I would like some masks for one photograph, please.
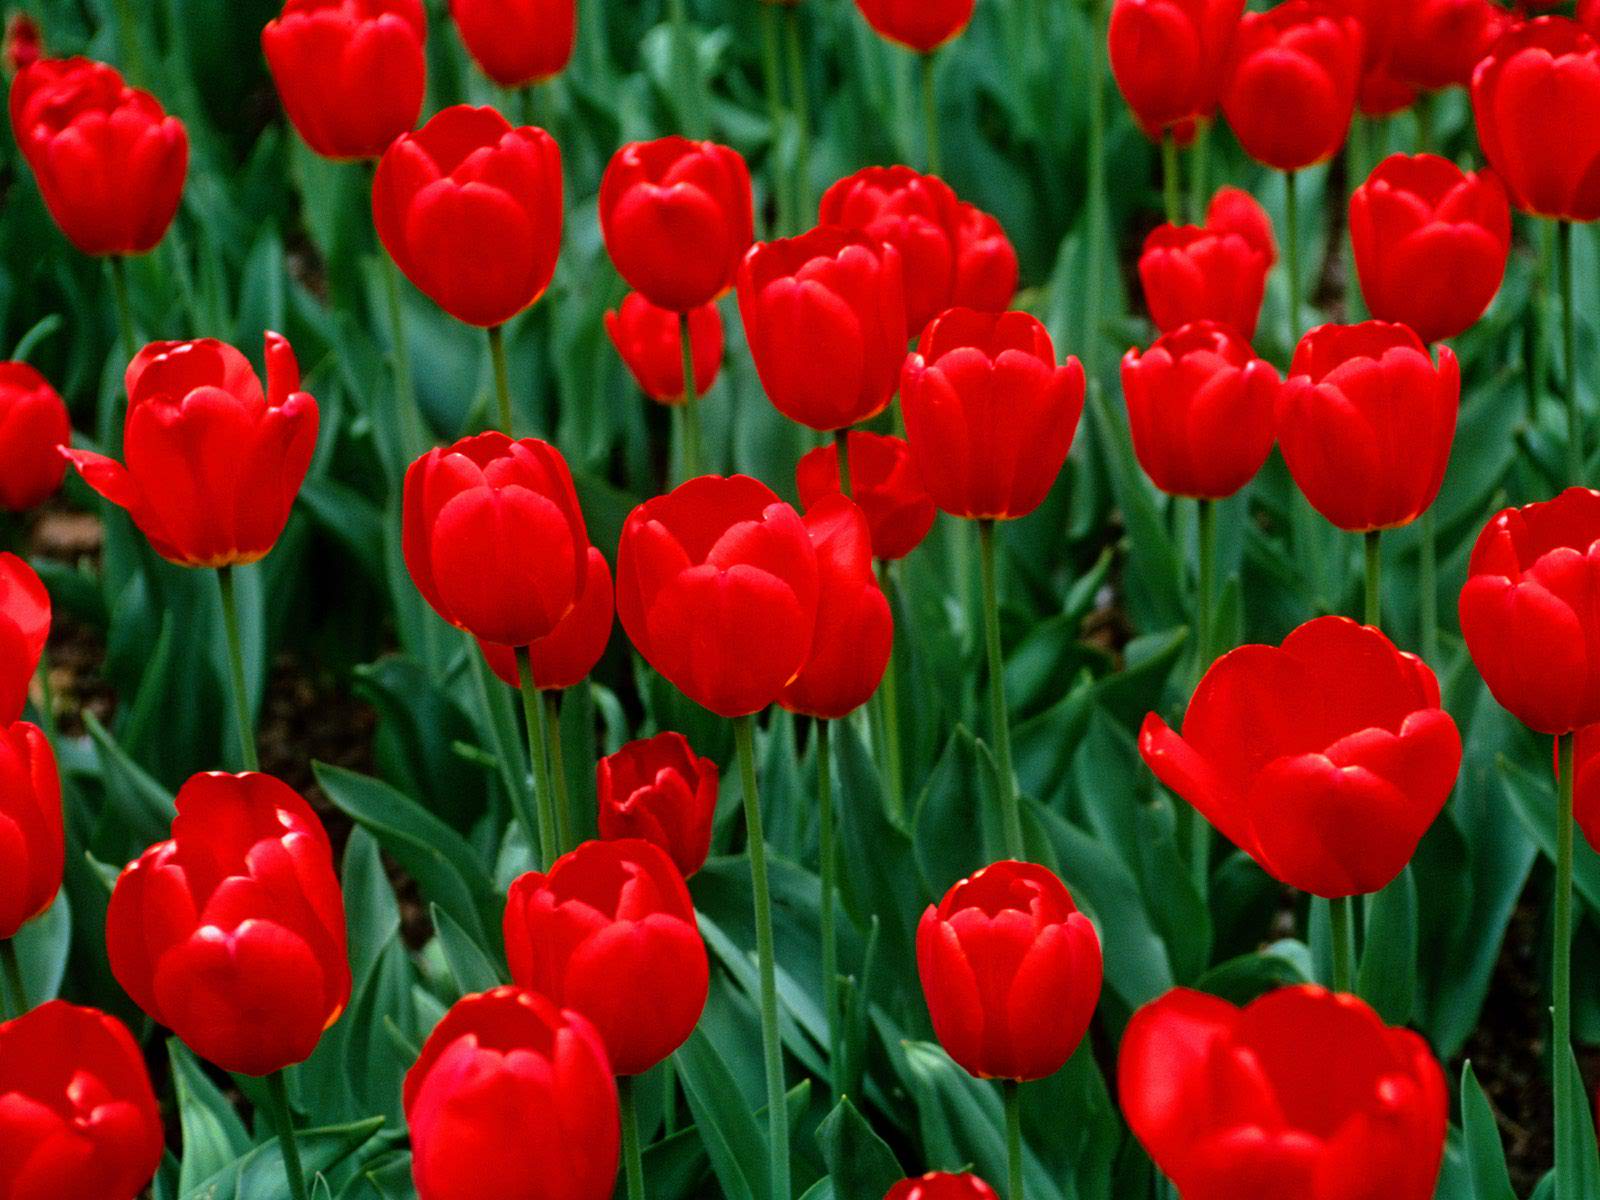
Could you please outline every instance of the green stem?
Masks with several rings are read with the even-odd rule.
[[[1191,174],[1191,208],[1192,220],[1197,224],[1203,223],[1209,200],[1209,175],[1211,122],[1203,119],[1198,125],[1194,141],[1190,150]]]
[[[762,52],[763,73],[771,128],[772,189],[776,208],[777,235],[789,236],[798,231],[795,212],[791,211],[796,190],[786,185],[783,176],[780,148],[787,115],[783,93],[777,6],[763,1],[760,5],[763,43]]]
[[[1182,226],[1183,218],[1177,142],[1172,130],[1166,130],[1161,137],[1163,188],[1166,222],[1173,226]]]
[[[1212,499],[1200,499],[1197,503],[1198,544],[1197,647],[1196,686],[1207,670],[1216,652],[1215,616],[1214,609],[1216,552],[1216,504]],[[1211,828],[1208,822],[1194,811],[1190,831],[1190,857],[1192,878],[1198,894],[1203,898],[1208,892],[1211,851]]]
[[[819,818],[819,848],[821,883],[820,918],[822,949],[823,993],[829,1052],[829,1077],[833,1103],[837,1103],[841,1096],[841,1074],[839,974],[835,920],[835,895],[838,884],[838,856],[836,842],[829,721],[820,719],[816,724],[817,736],[816,742]]]
[[[1553,1013],[1554,1043],[1552,1047],[1555,1084],[1555,1170],[1558,1196],[1565,1200],[1577,1200],[1578,1133],[1572,1120],[1578,1084],[1571,1048],[1571,951],[1573,912],[1575,734],[1558,739],[1558,813],[1553,965]]]
[[[786,23],[788,64],[796,125],[796,157],[794,172],[795,212],[804,221],[814,208],[810,193],[810,122],[809,101],[804,50],[800,26],[800,5],[784,6]]]
[[[622,1076],[617,1078],[617,1086],[621,1124],[622,1148],[626,1175],[628,1200],[644,1200],[646,1195],[638,1124],[635,1079],[630,1076]]]
[[[1008,1191],[1007,1200],[1024,1200],[1024,1188],[1020,1096],[1020,1083],[1014,1079],[1001,1081],[1006,1126],[1008,1177]]]
[[[126,275],[126,259],[122,256],[111,256],[110,267],[118,324],[120,345],[125,362],[131,362],[137,351],[136,340],[129,290]]]
[[[876,699],[881,716],[881,747],[890,821],[897,827],[902,827],[905,819],[903,772],[899,726],[897,656],[891,651]],[[892,563],[882,562],[880,566],[880,585],[893,606]]]
[[[508,437],[515,437],[513,413],[504,340],[503,326],[494,326],[486,330],[494,373],[500,425],[500,430]]]
[[[267,1076],[265,1081],[269,1092],[271,1113],[278,1134],[280,1150],[292,1200],[308,1200],[306,1180],[297,1142],[284,1072],[280,1070]]]
[[[701,455],[697,380],[695,374],[690,314],[684,313],[679,315],[679,326],[684,392],[682,427],[682,469],[686,480],[698,477],[701,472]]]
[[[1565,376],[1565,396],[1568,424],[1568,464],[1569,482],[1575,485],[1582,484],[1585,464],[1581,416],[1579,409],[1574,314],[1572,224],[1564,220],[1558,224],[1558,260],[1562,306],[1562,330]]]
[[[561,693],[553,690],[542,694],[546,717],[545,729],[549,751],[549,769],[553,785],[558,845],[561,854],[573,850],[577,843],[574,830],[574,821],[569,789],[564,763],[564,750],[560,720]]]
[[[676,68],[675,74],[680,83],[680,98],[686,98],[682,114],[685,122],[684,134],[692,139],[704,136],[702,89],[698,56],[689,23],[685,0],[669,0]]]
[[[1090,54],[1089,87],[1089,129],[1086,147],[1087,198],[1085,202],[1088,225],[1086,268],[1087,286],[1083,287],[1083,325],[1086,341],[1082,355],[1085,372],[1092,388],[1098,385],[1103,337],[1101,307],[1106,244],[1115,241],[1106,231],[1107,189],[1105,142],[1106,112],[1105,86],[1107,33],[1103,0],[1091,0],[1090,12],[1095,34],[1087,40]]]
[[[1358,111],[1353,118],[1346,146],[1346,162],[1347,189],[1353,190],[1365,180],[1367,173],[1368,149],[1368,119]],[[1347,247],[1346,318],[1347,323],[1360,323],[1367,315],[1352,242],[1346,238]]]
[[[527,828],[530,843],[536,841],[542,869],[548,871],[558,853],[558,837],[546,747],[548,743],[543,705],[533,676],[529,647],[519,647],[515,649],[528,740],[534,804],[537,815],[537,829]]]
[[[935,52],[928,52],[921,56],[920,72],[927,172],[933,175],[940,175],[941,167],[935,73],[936,60]]]
[[[754,719],[748,715],[734,720],[738,756],[742,779],[752,881],[759,978],[759,1003],[767,1089],[772,1198],[790,1197],[789,1136],[783,1058],[778,1021],[778,1001],[775,976],[775,956],[770,891],[754,754]]]
[[[5,982],[0,1000],[7,996],[11,997],[5,1004],[5,1011],[10,1018],[20,1017],[29,1011],[28,995],[13,938],[0,939],[0,974]]]
[[[1420,638],[1424,661],[1432,665],[1438,663],[1438,625],[1437,524],[1434,507],[1430,506],[1421,517],[1419,563],[1420,617]]]
[[[243,651],[238,618],[233,569],[230,565],[217,570],[229,656],[230,678],[238,735],[241,743],[242,759],[247,771],[257,773],[260,769],[248,696]]]
[[[851,468],[849,452],[849,428],[838,429],[834,434],[838,465],[838,474],[841,494],[848,498],[853,495]]]
[[[59,740],[59,731],[55,714],[55,704],[51,675],[49,651],[47,645],[42,648],[37,674],[40,690],[40,701],[39,712],[40,722],[53,748],[58,748]]]
[[[1426,91],[1419,93],[1413,107],[1418,129],[1416,153],[1420,154],[1429,153],[1432,145],[1433,93]]]
[[[1352,903],[1348,896],[1329,900],[1329,910],[1331,929],[1333,970],[1332,977],[1332,991],[1343,994],[1352,993],[1354,988],[1354,964],[1355,960]]]
[[[1365,562],[1365,587],[1364,622],[1374,628],[1381,628],[1381,572],[1382,566],[1381,543],[1381,530],[1370,530],[1364,536]]]
[[[1298,202],[1296,192],[1296,175],[1294,171],[1284,172],[1286,199],[1286,236],[1285,259],[1288,273],[1290,326],[1287,349],[1291,356],[1303,331],[1301,323],[1301,281],[1299,257],[1299,237]]]
[[[978,521],[983,589],[985,626],[990,682],[991,721],[1000,777],[998,781],[1005,836],[1006,852],[1011,859],[1020,860],[1026,855],[1019,803],[1012,765],[1009,725],[1003,675],[1004,662],[1000,635],[998,595],[995,556],[995,522],[991,518]]]
[[[674,1058],[670,1055],[661,1063],[661,1078],[664,1134],[670,1138],[677,1130],[677,1073]]]
[[[398,412],[402,430],[403,452],[409,463],[427,451],[428,437],[420,410],[414,384],[404,314],[399,270],[388,254],[380,249],[378,256],[382,264],[389,309],[393,363]]]

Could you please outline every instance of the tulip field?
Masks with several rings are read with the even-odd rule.
[[[1600,1],[1539,0],[5,0],[0,66],[9,95],[0,195],[0,1200],[1600,1200],[1600,182]]]

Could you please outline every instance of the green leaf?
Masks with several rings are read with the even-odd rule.
[[[248,1133],[232,1105],[204,1072],[190,1051],[176,1038],[169,1038],[167,1044],[181,1126],[183,1151],[179,1175],[179,1194],[187,1196],[203,1182],[217,1175],[250,1151],[252,1143]]]
[[[1460,1100],[1465,1151],[1474,1200],[1516,1200],[1516,1194],[1511,1184],[1502,1141],[1493,1112],[1469,1061],[1463,1065],[1460,1086]]]
[[[1417,997],[1418,903],[1414,876],[1408,866],[1383,890],[1368,898],[1366,910],[1365,939],[1357,980],[1357,991],[1391,1026],[1409,1023]]]
[[[738,1085],[714,1043],[698,1028],[673,1056],[698,1129],[726,1200],[770,1200],[771,1193],[766,1133],[742,1099]]]
[[[254,1149],[182,1195],[182,1200],[289,1200],[289,1191],[277,1139],[273,1139]],[[383,1117],[376,1117],[350,1124],[299,1131],[296,1139],[307,1175],[329,1171],[365,1145],[384,1125]]]
[[[439,944],[457,988],[457,996],[488,991],[504,982],[502,975],[484,951],[450,914],[435,904],[430,908]]]
[[[844,1097],[818,1127],[816,1136],[836,1194],[852,1197],[880,1197],[905,1176],[888,1145],[879,1137],[849,1099]]]

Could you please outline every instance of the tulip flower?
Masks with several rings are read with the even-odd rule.
[[[63,400],[38,371],[24,362],[0,362],[0,461],[6,465],[0,475],[0,510],[19,512],[38,506],[58,491],[67,466],[57,449],[71,440],[70,418]]]
[[[0,1199],[41,1200],[49,1196],[79,1200],[135,1200],[145,1192],[161,1162],[165,1141],[160,1115],[143,1056],[126,1027],[112,1015],[54,1000],[0,1026],[0,1148]]]
[[[885,39],[926,56],[963,33],[972,18],[976,0],[856,0],[858,9],[875,32]]]
[[[1234,329],[1249,341],[1255,334],[1273,256],[1241,232],[1209,227],[1160,225],[1147,236],[1137,267],[1151,319],[1161,333],[1170,333],[1195,321],[1217,321]]]
[[[1264,254],[1269,268],[1278,261],[1278,248],[1270,218],[1260,203],[1246,191],[1232,186],[1223,186],[1216,191],[1207,209],[1204,228],[1219,235],[1236,234],[1252,247]]]
[[[1337,9],[1357,20],[1361,28],[1363,49],[1362,72],[1357,95],[1358,110],[1363,114],[1372,117],[1387,116],[1412,106],[1417,97],[1417,88],[1396,78],[1391,66],[1391,57],[1400,21],[1405,15],[1405,4],[1389,0],[1333,0]]]
[[[463,43],[481,71],[502,88],[515,89],[542,83],[565,71],[575,46],[577,27],[576,0],[450,0],[450,12]]]
[[[639,293],[629,293],[619,310],[607,312],[604,320],[609,337],[641,390],[654,401],[671,406],[681,406],[688,402],[679,323],[687,319],[691,336],[695,396],[704,395],[714,385],[724,356],[724,332],[719,310],[711,303],[682,314],[657,307]]]
[[[1199,123],[1211,119],[1217,108],[1223,73],[1244,7],[1244,0],[1115,0],[1107,32],[1111,71],[1122,94],[1144,134],[1157,142],[1168,136],[1181,146],[1192,141]]]
[[[1185,1200],[1309,1197],[1343,1200],[1381,1196],[1386,1200],[1431,1200],[1446,1141],[1449,1103],[1443,1073],[1423,1038],[1406,1029],[1389,1027],[1359,998],[1302,986],[1279,989],[1240,1009],[1222,999],[1185,989],[1173,990],[1135,1013],[1120,1050],[1118,1095],[1132,1131]]]
[[[403,1102],[412,1150],[412,1173],[419,1200],[481,1200],[488,1179],[498,1200],[609,1200],[617,1176],[620,1136],[616,1086],[601,1037],[586,1019],[530,992],[514,987],[502,987],[459,1000],[433,1030],[404,1083]]]
[[[262,47],[284,108],[295,128],[314,152],[330,159],[353,160],[378,158],[399,135],[410,133],[420,113],[425,93],[427,21],[422,0],[287,0],[281,14],[262,29]]]
[[[719,789],[719,771],[714,761],[697,756],[682,734],[668,731],[646,740],[630,742],[614,754],[599,759],[596,775],[599,834],[607,840],[644,839],[666,852],[685,879],[701,869],[708,856]]]
[[[1503,187],[1492,172],[1466,174],[1449,160],[1431,155],[1395,155],[1386,158],[1352,194],[1349,205],[1350,235],[1366,307],[1377,318],[1410,326],[1425,343],[1460,335],[1483,315],[1497,292],[1504,275],[1511,243],[1510,207]]]
[[[45,913],[61,887],[64,865],[64,824],[59,775],[55,757],[47,737],[33,724],[20,721],[0,726],[0,959],[12,952],[6,947],[23,925]],[[20,979],[7,980],[14,986]]]
[[[559,692],[577,686],[588,677],[606,649],[614,623],[614,603],[611,571],[601,551],[591,545],[587,550],[585,582],[580,597],[548,634],[529,643],[527,647],[534,687],[541,692]],[[520,688],[522,684],[513,646],[479,640],[479,648],[495,675],[510,687]]]
[[[787,417],[820,432],[830,432],[866,421],[883,411],[893,397],[904,357],[907,334],[901,255],[893,246],[857,232],[825,225],[796,238],[755,245],[740,266],[737,283],[739,306],[750,351],[768,399]]]
[[[7,552],[0,552],[0,725],[9,725],[20,717],[27,702],[29,687],[43,657],[51,626],[51,602],[47,591],[37,575],[20,557]]]
[[[1514,22],[1510,14],[1489,0],[1407,0],[1396,5],[1388,65],[1391,75],[1404,85],[1428,91],[1470,84],[1475,68],[1506,29]]]
[[[83,254],[118,256],[145,254],[161,242],[177,211],[188,165],[188,138],[182,122],[170,116],[150,93],[129,87],[115,68],[81,58],[63,60],[41,59],[17,74],[10,93],[10,118],[17,146],[33,171],[50,214],[66,236]]]
[[[4,62],[7,72],[14,75],[37,62],[42,55],[42,35],[37,23],[27,12],[18,10],[12,13],[6,22],[3,41],[0,45],[0,61]]]
[[[968,203],[959,205],[960,220],[956,245],[956,282],[950,306],[970,308],[982,312],[1002,312],[1011,307],[1018,286],[1019,268],[1016,251],[997,218]]]
[[[902,559],[923,542],[932,527],[937,510],[921,481],[907,443],[900,438],[853,430],[848,435],[847,465],[849,469],[850,495],[865,516],[871,535],[873,557],[885,562]],[[796,467],[796,487],[802,503],[808,510],[826,497],[840,493],[839,448],[835,442],[808,452]]]
[[[930,1173],[920,1177],[906,1179],[892,1186],[882,1200],[998,1200],[996,1193],[986,1182],[971,1174]]]
[[[1571,736],[1575,743],[1574,760],[1574,814],[1577,825],[1592,848],[1600,849],[1600,724],[1582,726]],[[1560,762],[1558,753],[1556,762],[1559,779]]]

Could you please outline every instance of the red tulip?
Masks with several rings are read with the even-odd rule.
[[[1461,627],[1469,652],[1495,699],[1526,725],[1540,733],[1563,734],[1600,721],[1600,616],[1593,598],[1600,593],[1600,492],[1572,487],[1553,500],[1502,511],[1486,525],[1474,547],[1459,605]]]
[[[51,602],[47,591],[37,575],[20,557],[7,552],[0,552],[0,725],[9,725],[20,717],[27,702],[29,687],[43,655],[51,627]]]
[[[1170,134],[1181,144],[1192,142],[1198,122],[1210,119],[1217,108],[1223,72],[1244,7],[1244,0],[1116,0],[1111,13],[1108,38],[1110,65],[1120,91],[1146,135],[1157,140]]]
[[[288,786],[267,775],[210,773],[193,776],[178,792],[171,839],[156,844],[123,870],[113,891],[105,924],[111,969],[118,982],[154,1021],[172,1030],[192,1051],[225,1070],[261,1077],[306,1059],[343,1011],[351,993],[344,906],[327,835],[310,806]]]
[[[982,312],[1002,312],[1010,308],[1018,287],[1019,269],[1016,251],[997,218],[964,201],[959,207],[960,221],[957,236],[956,282],[950,306],[970,308]]]
[[[818,609],[818,568],[812,543],[798,514],[759,481],[743,476],[703,476],[635,508],[624,526],[617,562],[617,616],[637,649],[651,666],[695,702],[726,718],[753,714],[772,703],[808,662]]]
[[[957,309],[940,316],[923,334],[917,352],[907,358],[902,381],[902,399],[909,443],[920,476],[937,506],[953,515],[981,519],[1012,519],[1028,515],[1042,502],[1064,465],[1084,406],[1085,376],[1076,357],[1057,367],[1050,335],[1035,318],[1020,312],[992,315]]]
[[[482,1200],[486,1180],[492,1180],[495,1200],[610,1200],[618,1166],[620,1131],[616,1089],[602,1040],[587,1020],[575,1013],[561,1011],[547,999],[515,987],[502,987],[460,1000],[436,1026],[406,1078],[403,1099],[413,1156],[412,1171],[419,1200]]]
[[[1298,346],[1277,406],[1278,441],[1283,457],[1296,483],[1314,508],[1342,530],[1363,532],[1407,525],[1431,507],[1443,482],[1453,442],[1460,401],[1460,372],[1455,356],[1447,346],[1439,346],[1437,367],[1417,335],[1405,326],[1371,321],[1355,326],[1322,326],[1307,333]]]
[[[1391,57],[1399,23],[1405,16],[1405,0],[1335,0],[1335,8],[1355,18],[1360,24],[1363,36],[1363,68],[1358,90],[1358,107],[1363,114],[1376,117],[1390,115],[1411,106],[1417,98],[1417,88],[1396,78],[1391,69]]]
[[[0,50],[7,71],[12,74],[18,73],[38,61],[42,53],[42,35],[37,23],[29,14],[23,11],[14,11],[6,21],[3,46]]]
[[[18,73],[10,94],[10,116],[17,145],[33,171],[51,217],[79,250],[90,255],[133,255],[147,253],[161,241],[178,209],[187,168],[189,144],[183,123],[167,114],[150,93],[128,87],[115,68],[81,58],[62,60],[42,59]]]
[[[0,942],[15,936],[22,926],[48,910],[61,886],[64,863],[64,826],[58,767],[48,740],[35,725],[20,721],[0,727]]]
[[[1327,899],[1377,892],[1398,876],[1450,795],[1461,760],[1461,743],[1454,722],[1441,707],[1437,678],[1421,659],[1399,651],[1379,630],[1338,617],[1321,617],[1299,627],[1278,647],[1247,644],[1213,663],[1194,694],[1179,737],[1155,712],[1147,716],[1140,734],[1140,754],[1156,775],[1274,878]]]
[[[1577,18],[1580,24],[1592,37],[1600,35],[1600,0],[1579,0],[1576,11]]]
[[[567,67],[575,46],[577,21],[576,0],[450,0],[450,11],[465,46],[482,71],[502,88],[515,89],[539,84],[561,73]]]
[[[893,246],[857,232],[824,226],[796,238],[755,245],[737,273],[739,306],[750,351],[768,398],[783,415],[823,433],[867,421],[884,410],[893,398],[907,343],[901,257]]]
[[[670,137],[625,145],[610,160],[601,183],[598,211],[605,245],[620,276],[656,306],[684,313],[713,301],[732,286],[739,264],[753,240],[753,204],[749,171],[740,153],[720,144]]]
[[[1509,13],[1488,0],[1406,0],[1396,5],[1395,24],[1388,63],[1391,74],[1400,82],[1426,91],[1470,84],[1474,69],[1513,20]]]
[[[1278,261],[1278,248],[1270,218],[1260,203],[1247,192],[1233,186],[1222,186],[1213,196],[1206,213],[1205,229],[1219,235],[1236,234],[1250,246],[1265,255],[1268,269]]]
[[[1442,1072],[1423,1038],[1404,1028],[1389,1028],[1362,1000],[1307,985],[1276,990],[1242,1009],[1209,995],[1179,988],[1138,1010],[1124,1035],[1119,1062],[1119,1097],[1133,1132],[1185,1200],[1376,1200],[1429,1200],[1434,1194],[1447,1132],[1448,1096]]]
[[[1578,825],[1591,847],[1600,847],[1600,725],[1585,725],[1571,735],[1577,739],[1575,750],[1574,814]],[[1556,768],[1559,773],[1559,738],[1556,747]]]
[[[1496,42],[1474,70],[1470,92],[1482,150],[1518,208],[1535,215],[1584,222],[1600,219],[1600,42],[1581,26],[1565,18],[1551,16],[1515,25]]]
[[[962,34],[971,20],[976,0],[856,0],[857,6],[871,27],[882,37],[919,53],[928,54]]]
[[[1504,275],[1511,242],[1510,208],[1504,189],[1492,172],[1466,174],[1447,159],[1429,155],[1409,156],[1398,154],[1386,158],[1351,196],[1349,210],[1350,235],[1365,301],[1374,317],[1409,325],[1425,343],[1461,334],[1483,315],[1497,292]]]
[[[1133,445],[1138,461],[1157,488],[1172,495],[1214,499],[1230,497],[1243,488],[1265,464],[1274,443],[1274,410],[1281,383],[1272,365],[1256,357],[1248,342],[1228,327],[1214,322],[1197,322],[1162,336],[1146,354],[1131,349],[1122,361],[1122,381]]]
[[[536,689],[543,691],[562,691],[576,686],[589,676],[608,645],[614,621],[614,602],[611,572],[602,552],[592,546],[587,550],[585,583],[581,594],[569,613],[559,621],[550,633],[528,645],[531,671]],[[521,681],[515,648],[479,640],[479,647],[492,671],[509,686],[519,689]]]
[[[379,157],[395,138],[412,130],[422,109],[425,89],[426,14],[421,0],[286,0],[281,16],[268,23],[261,34],[263,51],[288,117],[307,144],[318,154],[332,159],[369,159]]]
[[[1169,333],[1197,321],[1217,321],[1234,329],[1248,339],[1254,337],[1272,259],[1238,233],[1188,226],[1160,225],[1147,236],[1139,262],[1140,277],[1151,318],[1161,333]]]
[[[852,430],[848,436],[848,458],[851,480],[851,497],[866,517],[871,533],[873,556],[886,562],[904,558],[927,538],[937,511],[913,463],[909,445],[901,438]],[[796,486],[802,504],[809,509],[825,497],[840,493],[837,443],[813,449],[802,458],[796,468]]]
[[[486,642],[513,647],[529,646],[552,634],[584,595],[588,574],[588,537],[568,466],[555,447],[533,438],[514,441],[502,433],[491,431],[427,453],[408,468],[404,491],[403,550],[408,571],[423,597],[444,620]]]
[[[161,1162],[165,1139],[159,1111],[142,1054],[124,1024],[100,1011],[53,1000],[14,1020],[0,1024],[0,1167],[0,1197],[4,1200],[133,1200],[144,1193]]]
[[[681,340],[681,314],[655,306],[639,293],[629,293],[619,310],[606,313],[605,326],[613,344],[642,391],[655,401],[669,405],[684,404],[686,396]],[[716,306],[708,303],[687,313],[690,329],[696,396],[704,396],[715,383],[725,351],[722,319]]]
[[[1240,22],[1222,95],[1222,105],[1229,124],[1247,154],[1277,170],[1296,171],[1329,158],[1342,146],[1353,114],[1362,64],[1362,31],[1360,23],[1321,0],[1290,0],[1269,10],[1246,13]]]
[[[279,334],[265,334],[266,391],[243,353],[214,339],[153,343],[139,352],[127,369],[125,380],[129,400],[124,435],[125,465],[91,451],[61,448],[92,489],[126,510],[160,556],[186,567],[218,567],[248,564],[266,556],[281,535],[315,450],[319,417],[315,399],[300,389],[300,372],[291,346]]]
[[[930,1173],[918,1178],[903,1180],[892,1187],[882,1200],[998,1200],[996,1193],[986,1182],[971,1174]]]
[[[778,702],[788,710],[822,719],[839,719],[858,709],[872,697],[882,679],[893,648],[893,621],[888,602],[879,586],[874,569],[870,528],[862,510],[842,495],[828,496],[809,508],[803,520],[817,554],[818,600],[816,624],[810,656],[802,671],[784,690]]]
[[[503,930],[514,982],[586,1017],[601,1035],[613,1071],[620,1075],[641,1075],[677,1049],[693,1031],[708,998],[709,965],[686,884],[666,852],[644,839],[588,841],[556,860],[547,874],[528,872],[511,884]]]
[[[1029,863],[1002,860],[953,885],[938,905],[927,908],[919,924],[916,941],[918,970],[936,1036],[954,1062],[978,1077],[1029,1080],[1051,1076],[1066,1063],[1084,1036],[1101,992],[1102,950],[1093,924],[1076,908],[1066,886],[1048,868]]]
[[[719,771],[714,761],[697,756],[681,733],[665,732],[649,739],[631,742],[616,753],[599,759],[596,772],[599,834],[607,840],[643,839],[666,851],[685,879],[701,869],[708,855],[719,788]]]
[[[0,461],[6,465],[0,475],[0,509],[17,512],[33,508],[51,497],[60,487],[67,465],[57,449],[71,440],[70,416],[62,399],[38,371],[24,362],[0,362]]]
[[[550,283],[560,250],[563,215],[561,151],[547,132],[533,127],[514,128],[494,109],[458,105],[439,112],[418,132],[401,135],[382,155],[373,184],[373,214],[377,233],[386,250],[411,282],[450,315],[468,324],[485,327],[499,326],[538,301]]]

